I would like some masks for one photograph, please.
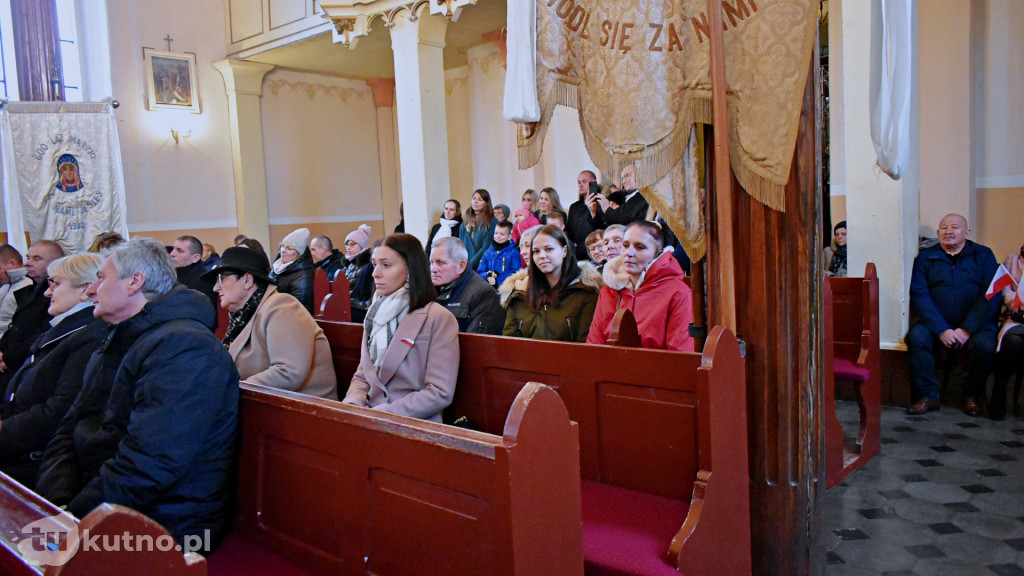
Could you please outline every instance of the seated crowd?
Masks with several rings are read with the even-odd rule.
[[[208,530],[216,543],[229,528],[240,380],[436,422],[453,398],[459,362],[459,332],[604,344],[614,310],[628,307],[637,316],[645,347],[692,351],[688,335],[690,294],[660,225],[642,220],[606,224],[601,201],[583,195],[565,211],[555,190],[546,187],[539,196],[537,215],[528,203],[514,213],[505,205],[492,206],[489,192],[477,189],[463,215],[456,200],[447,201],[429,246],[402,232],[371,243],[372,228],[363,224],[345,237],[344,251],[335,249],[330,238],[301,227],[282,238],[272,261],[259,241],[240,236],[223,252],[191,235],[178,236],[169,247],[144,236],[127,241],[115,234],[100,235],[90,252],[67,255],[55,241],[35,240],[24,257],[10,245],[0,245],[0,408],[0,469],[80,518],[104,501],[132,507],[159,522],[180,541]],[[328,341],[314,318],[313,279],[319,267],[333,280],[344,274],[350,287],[353,320],[364,324],[361,357],[352,382],[338,384]],[[228,312],[222,338],[216,337],[217,305]],[[579,189],[590,193],[589,179]]]

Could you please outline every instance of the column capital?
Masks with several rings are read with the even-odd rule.
[[[432,15],[441,15],[452,21],[456,21],[465,6],[477,4],[477,0],[320,0],[318,4],[323,11],[323,17],[333,23],[332,41],[353,48],[361,36],[367,35],[372,24],[378,19],[383,21],[385,26],[390,28],[403,18],[413,23],[426,11]]]
[[[229,59],[213,62],[213,67],[221,74],[228,92],[234,92],[238,94],[260,96],[262,95],[262,82],[265,75],[275,68],[273,65]]]
[[[379,108],[385,107],[389,108],[393,107],[394,99],[395,80],[392,78],[374,78],[366,80],[367,85],[370,87],[373,93],[376,107]]]

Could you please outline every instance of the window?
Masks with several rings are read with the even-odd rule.
[[[56,0],[60,46],[60,53],[66,101],[83,101],[82,76],[75,8],[75,0]],[[17,0],[0,0],[0,97],[15,100],[19,99],[17,75],[17,61],[15,56],[13,30],[11,11],[11,2]]]

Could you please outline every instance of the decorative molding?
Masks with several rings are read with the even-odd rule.
[[[385,27],[391,28],[398,17],[403,16],[415,22],[425,6],[431,14],[440,14],[453,21],[457,20],[463,7],[476,4],[478,0],[378,0],[367,2],[363,0],[317,0],[324,18],[332,23],[332,41],[354,48],[360,37],[367,35],[374,21],[381,19]]]
[[[286,90],[297,93],[303,93],[312,101],[320,94],[346,102],[352,97],[365,98],[367,91],[349,87],[335,86],[299,81],[292,81],[280,79],[265,80],[265,88],[276,98],[282,90]]]
[[[500,65],[504,66],[504,59],[500,50],[496,50],[490,52],[483,56],[476,57],[469,60],[468,65],[470,69],[475,71],[478,70],[485,75],[489,74],[491,65]]]
[[[452,96],[455,89],[460,88],[460,89],[466,86],[468,82],[468,76],[460,76],[446,79],[445,88],[446,96]]]

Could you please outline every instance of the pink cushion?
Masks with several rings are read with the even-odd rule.
[[[583,540],[584,547],[585,573],[589,576],[650,576],[654,575],[679,576],[679,572],[664,560],[672,539],[684,523],[689,507],[689,503],[621,488],[601,483],[584,480],[582,486]]]
[[[862,382],[867,381],[870,377],[870,370],[859,366],[849,359],[836,357],[834,361],[834,378],[837,380],[844,380]]]
[[[230,534],[223,542],[207,559],[208,576],[278,576],[282,575],[299,576],[316,576],[315,572],[307,570],[266,549]]]

